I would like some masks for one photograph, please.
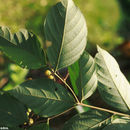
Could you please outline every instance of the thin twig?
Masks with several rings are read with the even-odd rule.
[[[67,81],[65,81],[55,72],[54,71],[54,75],[58,78],[66,85],[73,95],[77,103],[80,103],[77,97],[74,92],[71,88],[66,82]]]
[[[50,117],[49,120],[53,119],[62,115],[68,112],[74,108],[76,107],[75,106],[71,107],[70,109],[68,109],[65,111],[57,115]]]
[[[69,75],[69,74],[68,72],[64,79],[64,81],[66,81]]]
[[[119,112],[114,111],[102,108],[94,106],[81,103],[79,103],[77,104],[83,106],[88,107],[94,109],[95,109],[107,112],[117,115],[128,117],[130,118],[130,115],[121,113]]]

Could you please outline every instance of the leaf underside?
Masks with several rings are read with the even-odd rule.
[[[10,91],[9,92],[19,100],[33,110],[35,113],[44,117],[48,117],[59,114],[59,113],[63,112],[68,109],[72,107],[75,103],[75,102],[73,98],[65,88],[59,84],[58,84],[51,80],[49,79],[44,78],[40,79],[28,81],[22,84]]]
[[[95,91],[97,87],[97,81],[96,68],[95,63],[93,57],[86,52],[84,52],[84,53],[79,60],[79,71],[80,69],[79,76],[77,81],[77,85],[79,89],[78,88],[79,92],[79,97],[82,101],[86,99],[92,95]]]
[[[49,48],[48,46],[47,52],[48,58],[54,69],[56,71],[59,69],[67,67],[72,64],[79,59],[84,50],[86,46],[86,38],[87,34],[86,23],[84,18],[82,14],[79,9],[75,6],[72,0],[67,0],[65,1],[61,0],[63,1],[59,3],[54,6],[50,11],[47,16],[44,24],[44,28],[46,40],[51,42],[51,44]]]
[[[90,111],[80,114],[78,114],[73,117],[68,121],[65,124],[63,130],[89,130],[93,129],[91,130],[96,130],[103,127],[110,122],[111,118],[111,115],[107,113],[99,111],[93,110],[88,110]]]
[[[118,118],[114,120],[103,129],[104,130],[130,130],[130,118],[124,117],[120,117],[122,118]]]
[[[95,58],[95,59],[98,69],[97,73],[98,77],[99,85],[98,83],[98,88],[101,95],[105,102],[115,108],[119,110],[119,111],[128,112],[129,114],[130,110],[130,85],[129,83],[123,74],[120,70],[119,66],[115,59],[107,52],[99,47],[98,48],[98,53]]]
[[[7,27],[0,27],[0,50],[4,52],[9,58],[15,62],[20,66],[23,68],[35,69],[43,67],[45,64],[44,55],[43,51],[40,46],[40,44],[38,40],[35,35],[31,33],[24,29],[14,34],[13,35]]]

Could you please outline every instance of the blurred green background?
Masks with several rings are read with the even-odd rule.
[[[95,45],[98,44],[102,47],[111,52],[116,58],[120,65],[121,69],[125,74],[130,81],[130,75],[129,70],[130,62],[130,16],[129,18],[130,10],[130,0],[74,0],[75,3],[81,10],[86,19],[88,30],[88,41],[87,48],[93,56],[94,55],[96,51],[95,49]],[[33,32],[38,35],[40,39],[43,39],[43,25],[45,17],[48,11],[58,0],[4,0],[0,0],[0,26],[6,26],[10,27],[13,32],[17,31],[21,28],[25,28]],[[13,86],[18,84],[22,81],[23,81],[28,71],[29,70],[24,70],[18,67],[18,66],[11,62],[1,53],[0,56],[0,88],[4,86],[5,90],[8,90],[9,86]],[[16,76],[12,76],[12,74],[14,75]]]
[[[80,8],[84,15],[86,19],[88,28],[88,40],[93,44],[100,44],[106,48],[107,49],[112,49],[123,41],[124,38],[117,33],[119,27],[122,20],[124,16],[122,10],[120,6],[119,1],[115,0],[74,0],[74,1],[79,8]],[[12,30],[16,31],[20,28],[26,28],[32,31],[40,36],[42,36],[42,27],[44,20],[45,17],[50,7],[55,4],[58,0],[5,0],[3,3],[3,0],[0,0],[0,25],[2,25],[9,26]]]

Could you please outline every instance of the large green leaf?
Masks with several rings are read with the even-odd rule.
[[[40,46],[40,44],[38,40],[35,35],[31,33],[26,30],[22,30],[14,34],[11,34],[10,30],[6,27],[0,27],[0,50],[2,50],[10,59],[14,61],[19,65],[24,68],[36,69],[37,68],[43,67],[44,64],[45,66],[44,54]]]
[[[130,130],[130,118],[122,117],[120,118],[118,118],[114,120],[103,129],[104,130]]]
[[[78,88],[76,82],[79,76],[79,66],[78,61],[76,62],[70,66],[68,68],[70,78],[71,82],[73,88],[75,93],[76,93],[77,96],[78,94]]]
[[[98,48],[98,53],[95,58],[96,64],[97,62],[98,70],[99,71],[97,71],[99,83],[98,88],[101,95],[105,102],[112,106],[120,111],[126,112],[130,112],[130,85],[129,83],[123,74],[120,70],[119,66],[115,59],[107,52],[99,47]]]
[[[18,126],[22,124],[26,121],[27,121],[26,110],[24,106],[22,105],[24,104],[22,104],[15,99],[9,95],[5,94],[0,94],[0,126],[4,126],[11,127]]]
[[[27,81],[24,83],[15,88],[10,91],[9,92],[19,100],[23,103],[25,104],[35,112],[35,113],[40,115],[44,117],[49,117],[60,113],[72,107],[75,103],[73,98],[65,88],[59,84],[58,84],[51,80],[49,79],[43,78],[41,79],[34,80],[30,81]]]
[[[80,114],[78,114],[73,117],[68,121],[65,124],[63,130],[96,130],[103,127],[111,121],[112,116],[110,114],[103,112],[94,110],[90,110],[90,111]]]
[[[95,91],[97,87],[97,80],[96,69],[95,62],[92,56],[90,55],[86,52],[81,56],[81,57],[79,61],[79,71],[80,69],[79,76],[77,82],[77,83],[79,94],[80,101],[81,99],[82,101],[86,99],[92,95]]]
[[[49,60],[54,68],[55,71],[62,68],[66,67],[72,64],[77,60],[78,60],[80,56],[83,52],[85,48],[86,44],[86,38],[87,34],[86,23],[84,18],[82,14],[79,9],[75,6],[72,0],[61,0],[61,2],[55,5],[49,12],[46,18],[44,25],[45,36],[47,41],[51,42],[51,44],[49,48],[48,46],[47,53]]]

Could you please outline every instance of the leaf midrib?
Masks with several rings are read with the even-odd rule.
[[[56,66],[54,72],[56,72],[59,66],[60,59],[63,47],[64,40],[65,30],[66,26],[67,18],[66,19],[68,12],[67,14],[68,10],[68,4],[67,2],[66,12],[65,19],[64,28],[62,41],[61,46],[59,51],[58,58],[56,64]],[[63,6],[63,5],[62,4],[62,6]],[[64,6],[64,8],[65,8],[65,7]],[[59,11],[59,10],[58,9],[58,11]]]
[[[100,52],[102,55],[100,56],[102,56],[104,61],[109,74],[110,74],[110,76],[116,88],[116,89],[118,92],[121,98],[124,102],[128,110],[129,110],[129,107],[122,96],[119,90],[118,89],[116,82],[111,74],[109,70],[109,68],[106,63],[106,60],[105,60],[103,55],[102,52],[101,53],[102,49]]]
[[[25,88],[30,94],[31,95],[27,94],[23,94],[24,96],[28,96],[32,97],[30,96],[37,98],[42,98],[48,100],[53,100],[63,102],[69,102],[70,100],[69,101],[67,100],[54,99],[49,97],[46,98],[42,96],[38,96],[32,95],[28,89],[26,88]],[[16,91],[17,91],[17,90],[16,89]],[[71,100],[71,102],[72,102],[72,101]]]
[[[93,128],[97,126],[99,126],[99,124],[103,124],[104,123],[108,120],[110,120],[113,116],[113,115],[109,117],[104,119],[104,120],[97,123],[93,126],[90,128]],[[109,123],[108,122],[108,124],[109,124]]]

